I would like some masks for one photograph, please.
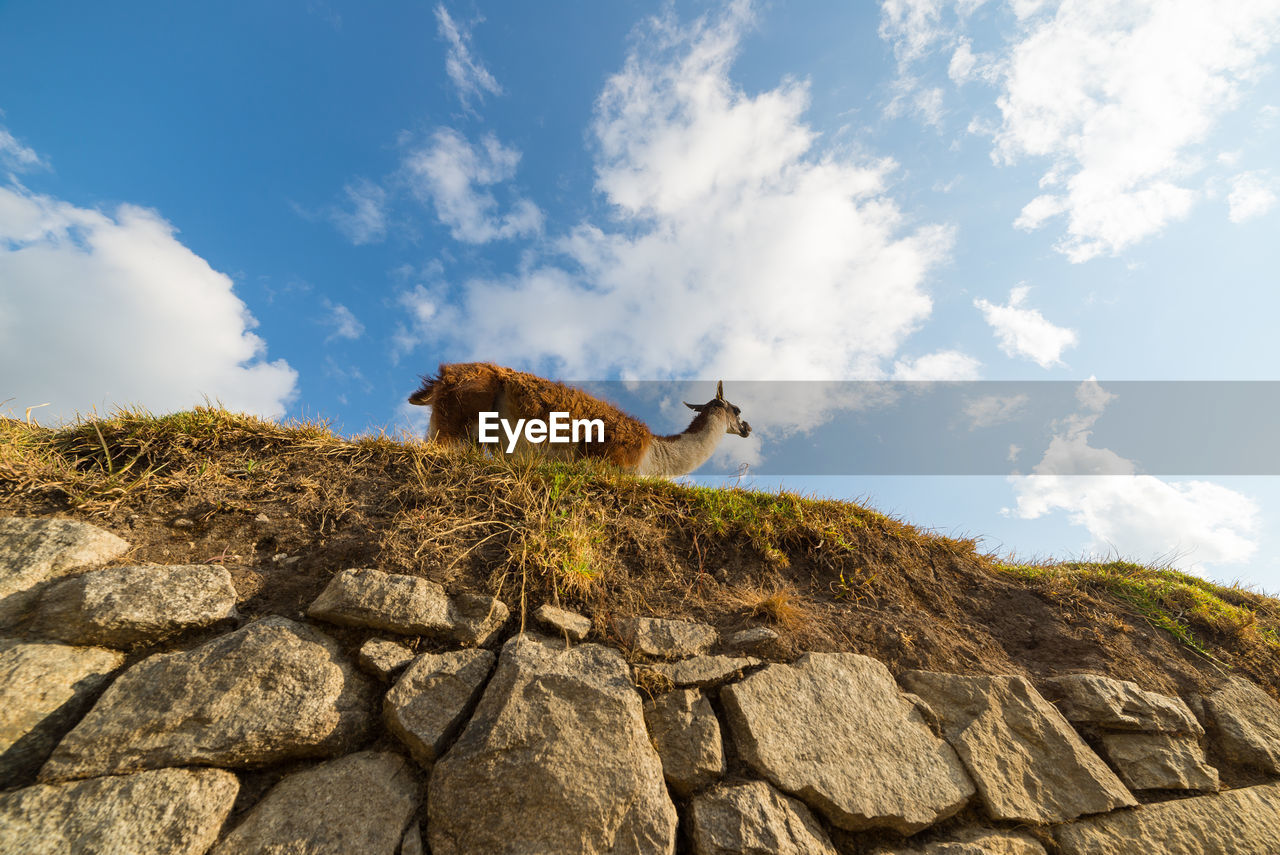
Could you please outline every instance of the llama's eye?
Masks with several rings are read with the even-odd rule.
[[[740,408],[736,406],[733,406],[733,413],[736,415],[740,415]]]

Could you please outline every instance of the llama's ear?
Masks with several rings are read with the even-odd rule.
[[[682,402],[686,406],[695,411],[700,412],[705,408],[705,405],[697,405],[691,404],[687,402]]]
[[[719,400],[724,400],[723,385],[723,380],[718,381],[716,397]]]

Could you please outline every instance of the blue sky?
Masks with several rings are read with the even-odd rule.
[[[268,416],[326,416],[345,432],[423,427],[404,397],[438,362],[485,358],[567,379],[715,379],[738,380],[951,379],[1081,381],[1079,403],[1050,447],[1025,450],[1028,473],[1064,460],[1087,467],[1107,450],[1089,446],[1093,425],[1105,426],[1108,380],[1276,380],[1280,253],[1280,1],[888,0],[875,3],[299,3],[10,3],[0,6],[0,391],[7,412],[52,423],[78,412],[136,403],[160,413],[213,399]],[[1123,554],[1280,591],[1280,487],[1272,477],[1048,476],[1032,477],[786,477],[785,487],[868,501],[924,527],[984,537],[984,546],[1027,556]],[[722,463],[767,458],[770,439],[827,416],[740,401],[758,431],[750,444],[725,445]],[[675,411],[659,415],[658,433],[682,428]]]

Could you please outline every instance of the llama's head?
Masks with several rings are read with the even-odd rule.
[[[716,397],[704,405],[696,405],[684,402],[686,406],[700,413],[709,413],[722,410],[726,417],[726,432],[746,437],[750,434],[751,428],[748,422],[740,418],[740,409],[725,399],[723,391],[723,381],[718,381]]]

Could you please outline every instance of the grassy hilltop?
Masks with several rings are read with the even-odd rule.
[[[975,540],[939,536],[853,503],[735,489],[707,489],[641,479],[602,466],[497,460],[471,450],[451,450],[379,436],[342,439],[320,423],[277,424],[213,407],[161,417],[127,412],[54,431],[15,420],[0,420],[0,515],[58,515],[85,519],[114,531],[134,545],[129,562],[224,564],[234,576],[244,615],[299,615],[337,570],[366,566],[431,578],[453,591],[474,590],[499,595],[519,615],[548,600],[589,614],[599,634],[612,638],[612,618],[637,614],[695,618],[728,630],[765,623],[781,634],[778,656],[806,650],[849,650],[877,656],[895,670],[911,668],[1043,676],[1086,670],[1139,681],[1146,688],[1175,692],[1202,687],[1231,671],[1245,673],[1280,695],[1280,601],[1237,587],[1224,587],[1171,570],[1122,562],[1007,565],[979,551]]]

